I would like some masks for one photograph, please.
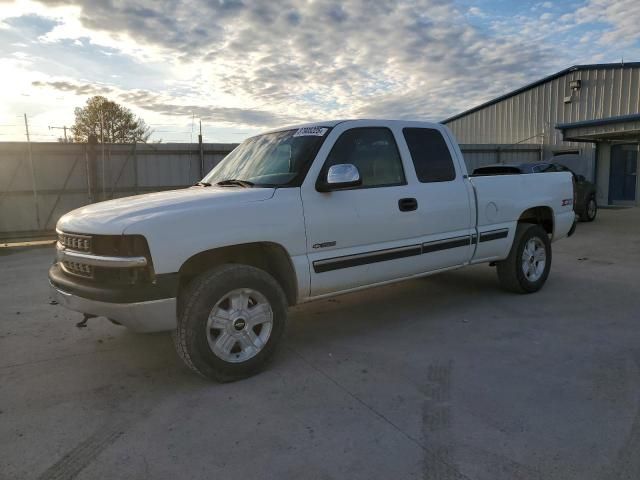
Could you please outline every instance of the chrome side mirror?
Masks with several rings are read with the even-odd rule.
[[[320,182],[318,185],[318,190],[324,192],[345,188],[355,187],[361,185],[362,181],[357,167],[351,164],[337,164],[330,167],[327,173],[325,182]]]

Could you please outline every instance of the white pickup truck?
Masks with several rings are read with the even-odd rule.
[[[93,316],[102,316],[141,332],[173,330],[177,351],[188,366],[204,376],[221,381],[235,380],[258,372],[274,352],[285,330],[288,306],[317,299],[479,263],[496,264],[500,285],[513,292],[532,293],[542,288],[551,266],[551,242],[569,235],[574,223],[572,177],[567,172],[469,177],[460,149],[450,131],[441,124],[409,121],[351,120],[323,122],[275,130],[247,139],[215,167],[201,182],[189,188],[106,201],[75,210],[59,219],[56,259],[48,274],[55,299],[69,309]]]

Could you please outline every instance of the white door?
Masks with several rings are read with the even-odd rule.
[[[456,160],[453,146],[439,128],[426,128],[414,123],[407,123],[396,133],[403,156],[409,157],[408,182],[411,187],[409,194],[417,199],[418,207],[416,212],[419,218],[416,224],[415,234],[422,245],[422,254],[419,260],[419,264],[423,271],[432,271],[464,264],[470,260],[473,254],[475,235],[475,205],[472,188],[461,166]]]
[[[315,296],[406,276],[415,269],[415,259],[421,255],[421,245],[414,243],[416,213],[411,204],[410,188],[407,183],[402,160],[392,131],[388,127],[374,125],[365,127],[351,128],[340,125],[333,131],[327,141],[330,146],[332,138],[337,138],[330,151],[325,153],[326,161],[311,169],[301,189],[305,219],[309,257],[311,264],[311,295]],[[329,167],[336,164],[352,164],[358,168],[362,182],[362,186],[323,193],[316,189],[317,179],[324,175]],[[318,156],[322,159],[323,149]]]

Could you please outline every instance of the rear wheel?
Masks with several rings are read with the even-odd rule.
[[[512,247],[507,259],[497,262],[497,271],[500,284],[505,290],[521,293],[532,293],[541,289],[548,276],[551,263],[551,245],[546,231],[539,225],[522,223],[518,224]]]
[[[222,382],[235,380],[255,374],[263,368],[273,355],[286,327],[287,311],[286,297],[277,281],[267,273],[259,269],[243,265],[223,265],[206,272],[192,281],[181,295],[181,310],[174,339],[178,353],[186,364],[202,376]]]

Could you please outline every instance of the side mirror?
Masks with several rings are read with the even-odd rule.
[[[317,190],[323,192],[327,192],[340,189],[353,187],[362,185],[362,181],[357,167],[351,164],[337,164],[330,167],[327,173],[325,180],[317,185]]]

